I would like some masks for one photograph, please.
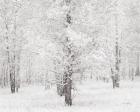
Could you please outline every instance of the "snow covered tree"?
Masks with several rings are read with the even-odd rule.
[[[136,71],[136,76],[139,76],[140,75],[139,64],[139,52],[137,55],[137,63],[136,68],[137,66]]]
[[[7,68],[5,72],[8,79],[8,84],[10,80],[10,82],[11,92],[13,93],[18,90],[20,83],[19,73],[20,69],[20,59],[21,49],[23,44],[22,31],[21,25],[19,23],[19,12],[22,6],[22,1],[12,0],[14,1],[4,0],[3,0],[1,6],[1,16],[2,24],[3,30],[2,28],[3,36],[3,50],[5,53],[4,57],[6,58],[4,63],[5,63],[4,67],[8,67]]]

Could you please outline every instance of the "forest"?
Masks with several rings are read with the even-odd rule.
[[[0,111],[3,112],[77,112],[140,112],[140,101],[138,100],[140,96],[140,15],[140,0],[0,0]]]

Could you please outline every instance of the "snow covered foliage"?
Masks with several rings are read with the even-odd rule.
[[[140,0],[0,0],[0,85],[4,90],[0,89],[7,93],[7,88],[10,88],[12,93],[18,92],[21,87],[21,92],[26,91],[26,87],[39,86],[43,86],[48,92],[53,91],[47,89],[56,88],[56,93],[54,90],[53,92],[59,95],[54,97],[65,96],[65,104],[70,106],[73,104],[81,104],[74,100],[75,94],[80,98],[80,94],[84,97],[83,93],[78,94],[79,92],[76,88],[82,88],[82,85],[87,81],[98,81],[102,81],[114,86],[114,88],[119,87],[121,88],[121,83],[124,84],[124,79],[127,83],[130,80],[137,80],[140,75],[140,67],[139,62],[140,58],[140,36],[139,38],[140,30],[140,9]],[[93,86],[90,82],[89,88]],[[126,84],[127,86],[131,86],[131,84]],[[20,98],[20,97],[21,96],[14,96]],[[48,103],[47,101],[42,103]],[[111,87],[110,92],[112,93]]]

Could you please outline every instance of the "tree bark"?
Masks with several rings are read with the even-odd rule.
[[[118,13],[116,10],[115,15],[115,37],[116,35],[115,39],[116,37],[115,50],[115,62],[116,60],[115,65],[115,74],[113,79],[114,81],[113,80],[114,84],[114,88],[117,87],[119,87],[120,73],[119,74],[120,70],[120,64],[121,60],[120,59],[121,55],[121,51],[119,43],[119,32],[118,28],[119,30],[118,25]],[[117,2],[116,9],[117,11],[118,8],[118,4]]]
[[[74,60],[74,56],[72,56],[72,49],[71,42],[69,38],[69,37],[66,36],[65,40],[65,44],[64,46],[66,50],[67,51],[65,51],[68,65],[66,65],[66,69],[64,75],[64,89],[65,99],[65,103],[69,106],[73,105],[72,104],[72,97],[71,93],[72,89],[72,78],[73,70],[72,63]],[[65,26],[66,30],[72,23],[71,10],[71,9],[69,9],[66,14],[66,28]],[[65,0],[66,6],[70,8],[71,2],[71,0]]]
[[[11,93],[15,93],[15,68],[12,64],[10,71],[10,83],[11,89]]]
[[[71,74],[66,74],[65,77],[65,84],[64,88],[65,98],[65,103],[69,106],[73,105],[72,104],[72,96],[71,98],[72,94],[71,96],[72,85]]]
[[[137,59],[136,64],[137,62],[136,69],[136,74],[134,75],[139,76],[140,76],[139,63],[139,54],[137,54]]]

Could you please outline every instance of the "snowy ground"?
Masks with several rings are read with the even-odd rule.
[[[44,87],[37,87],[33,86],[27,87],[22,87],[19,92],[15,94],[11,94],[9,89],[0,89],[0,112],[140,112],[140,81],[133,81],[135,82],[129,81],[125,82],[121,82],[121,87],[118,89],[112,89],[112,84],[110,83],[106,83],[90,81],[88,81],[81,84],[78,84],[77,88],[78,90],[76,93],[76,97],[75,95],[73,101],[73,105],[72,107],[68,107],[64,105],[64,97],[59,97],[56,93],[55,87],[49,90],[44,90]]]

